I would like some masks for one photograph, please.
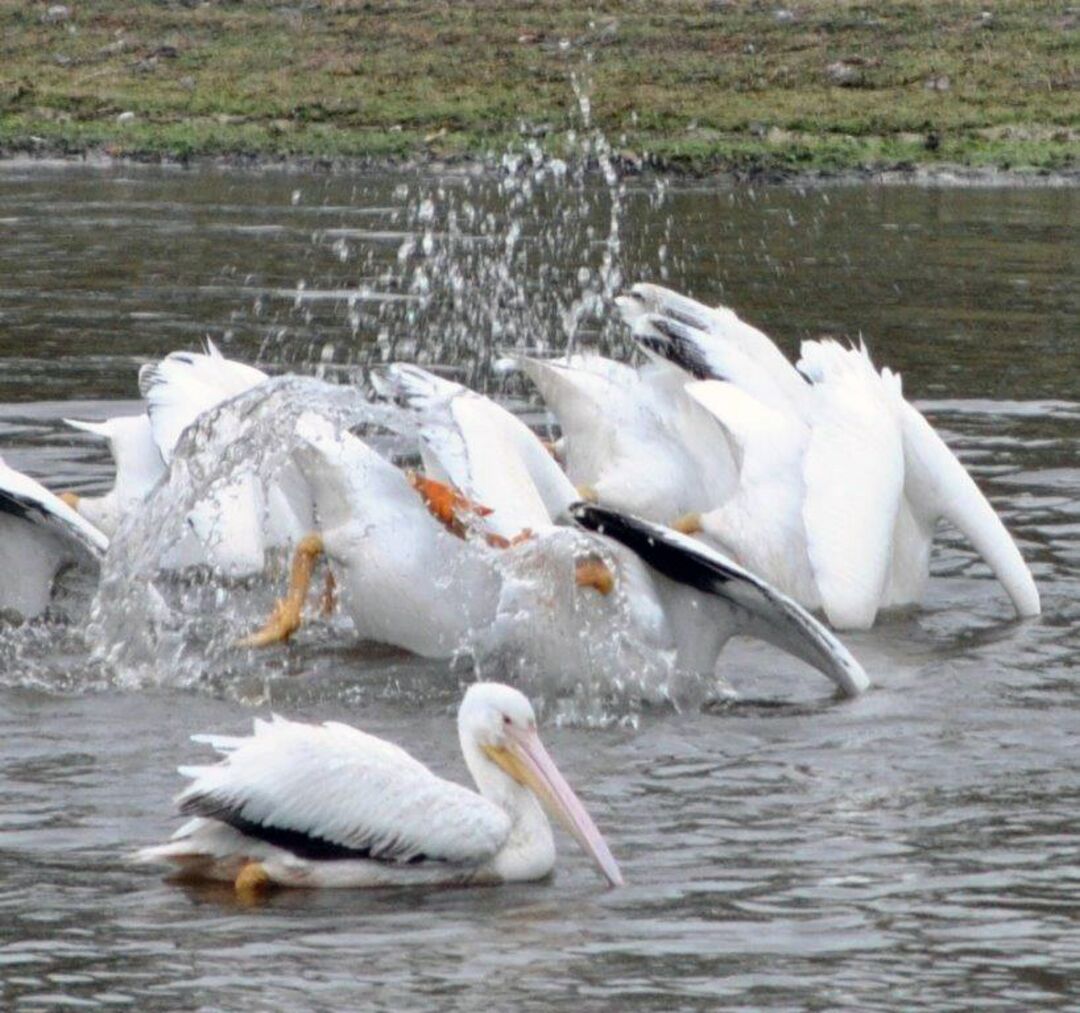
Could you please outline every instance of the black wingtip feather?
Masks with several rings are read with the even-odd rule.
[[[668,578],[707,593],[715,593],[717,587],[729,581],[732,575],[716,565],[711,565],[658,537],[655,526],[630,515],[609,508],[579,501],[569,507],[569,512],[576,522],[586,529],[612,538],[629,548],[646,563]]]
[[[372,847],[355,847],[342,844],[314,834],[292,828],[284,828],[252,820],[245,816],[242,807],[211,793],[197,793],[185,797],[179,807],[181,814],[211,819],[229,825],[244,835],[280,848],[304,860],[319,861],[363,860],[412,865],[432,859],[423,854],[412,854],[405,858],[396,853],[393,841],[376,852]]]
[[[741,610],[745,630],[808,662],[836,683],[845,695],[856,696],[869,685],[866,673],[838,639],[799,605],[760,579],[719,554],[675,531],[606,507],[579,502],[568,507],[568,513],[583,528],[614,539],[633,551],[648,565],[667,578],[701,592],[723,598]]]
[[[650,314],[639,324],[634,337],[642,347],[658,355],[682,369],[698,380],[725,379],[709,361],[703,351],[698,336],[699,330],[668,317]]]

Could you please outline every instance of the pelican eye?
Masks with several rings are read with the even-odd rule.
[[[504,714],[503,717],[503,724],[508,726],[513,724],[512,718],[508,715]]]

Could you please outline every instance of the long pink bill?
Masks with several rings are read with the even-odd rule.
[[[542,744],[534,728],[526,731],[516,731],[511,740],[524,767],[533,783],[530,785],[548,810],[578,842],[613,886],[622,886],[624,881],[618,865],[605,841],[581,802],[565,780]]]

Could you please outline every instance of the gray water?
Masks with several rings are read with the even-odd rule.
[[[225,675],[202,683],[136,688],[90,655],[84,632],[92,580],[74,575],[44,622],[0,630],[0,965],[4,1009],[137,1005],[144,1009],[505,1009],[1077,1008],[1080,1004],[1080,691],[1077,687],[1080,541],[1080,351],[1080,191],[1065,189],[836,188],[764,190],[566,183],[527,191],[494,178],[350,177],[7,164],[0,173],[0,454],[54,488],[107,489],[112,473],[104,450],[59,421],[132,410],[138,364],[210,336],[236,358],[348,381],[374,360],[415,356],[449,366],[539,420],[525,384],[498,367],[504,350],[575,343],[626,353],[601,300],[641,276],[733,305],[792,352],[803,336],[863,334],[878,360],[904,372],[906,389],[963,457],[1015,534],[1040,583],[1045,616],[1023,624],[962,540],[942,531],[926,606],[847,639],[875,682],[862,700],[837,702],[822,679],[761,645],[730,645],[726,671],[740,700],[705,714],[651,709],[599,727],[545,723],[544,738],[607,834],[630,885],[609,892],[568,839],[555,878],[528,886],[430,893],[280,893],[258,907],[240,907],[229,892],[180,888],[125,855],[170,833],[177,764],[201,756],[187,737],[198,730],[239,731],[271,707],[296,718],[340,718],[398,742],[440,771],[464,780],[452,718],[466,673],[349,643],[336,626],[316,626],[285,650],[237,658]]]

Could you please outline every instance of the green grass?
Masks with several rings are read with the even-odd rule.
[[[1064,2],[995,3],[988,18],[981,3],[850,3],[815,0],[789,4],[683,0],[593,4],[587,12],[568,0],[458,2],[199,0],[71,0],[67,19],[49,19],[47,2],[0,0],[0,147],[9,152],[103,152],[122,156],[187,158],[201,155],[378,159],[479,157],[536,139],[552,151],[568,150],[567,131],[583,126],[570,77],[584,81],[591,98],[592,122],[627,160],[683,170],[823,170],[934,163],[1042,169],[1074,169],[1080,160],[1080,13]],[[845,61],[847,81],[838,85],[828,68]]]

